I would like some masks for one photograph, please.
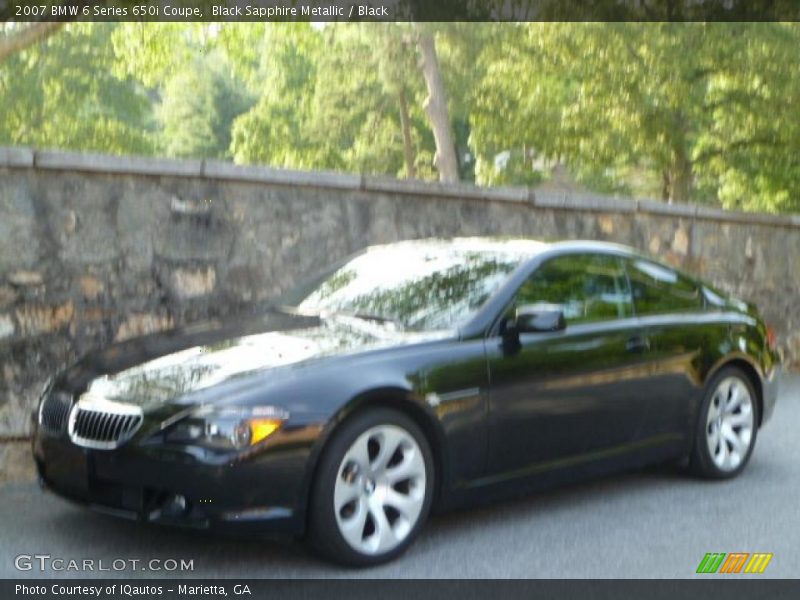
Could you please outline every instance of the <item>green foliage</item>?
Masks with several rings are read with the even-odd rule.
[[[661,181],[660,195],[676,200],[717,200],[728,207],[775,211],[797,209],[795,195],[800,192],[796,154],[798,126],[791,107],[800,99],[800,77],[786,66],[800,59],[800,30],[795,24],[630,24],[571,24],[541,23],[514,27],[511,34],[498,45],[488,49],[482,57],[486,70],[473,112],[473,144],[478,154],[481,181],[493,182],[491,159],[498,150],[527,147],[546,159],[565,161],[584,181],[605,181],[605,188],[630,187],[633,180]],[[658,188],[633,189],[637,192],[658,193]]]
[[[413,168],[417,174],[427,178],[434,178],[432,165],[433,145],[421,107],[421,100],[424,94],[421,78],[417,77],[414,45],[409,27],[385,24],[355,25],[349,24],[330,27],[325,32],[325,53],[314,94],[312,115],[309,124],[312,140],[316,145],[329,147],[337,163],[346,170],[371,174],[389,174],[399,176],[404,174],[403,136],[400,110],[401,94],[405,98],[409,116],[408,124],[413,154]]]
[[[800,102],[800,77],[796,69],[788,67],[800,61],[800,27],[796,24],[769,24],[727,25],[717,62],[724,64],[709,80],[706,105],[711,111],[712,123],[697,139],[694,155],[702,181],[708,188],[717,188],[720,201],[727,207],[774,212],[799,211],[800,206],[800,122],[797,118],[797,107]]]
[[[249,59],[248,79],[254,80],[256,72],[263,76],[258,103],[234,123],[233,152],[237,161],[263,163],[294,168],[333,169],[374,174],[402,175],[405,171],[400,113],[400,95],[405,94],[410,111],[410,134],[414,151],[414,165],[419,176],[432,178],[433,143],[421,108],[422,82],[415,69],[415,54],[409,31],[404,26],[375,24],[346,24],[330,25],[321,30],[306,24],[285,24],[267,29],[263,53],[266,58],[260,65]],[[248,48],[238,42],[234,33],[223,33],[228,48]]]
[[[437,24],[365,23],[314,25],[306,23],[74,23],[0,61],[0,143],[103,152],[217,158],[289,168],[326,169],[433,180],[435,143],[423,104],[428,93],[420,71],[416,37],[420,27],[435,34],[462,179],[485,185],[534,185],[547,178],[551,165],[562,165],[583,186],[598,191],[720,204],[732,208],[777,212],[800,211],[800,71],[800,26],[795,23],[452,23]],[[570,17],[560,3],[543,2],[542,15]],[[616,0],[593,3],[600,16],[622,9]],[[678,18],[695,16],[695,3],[675,3]],[[0,25],[0,38],[13,32],[13,25]],[[421,3],[411,3],[411,10],[425,10]]]
[[[232,136],[232,149],[234,158],[239,162],[268,164],[280,167],[309,168],[326,163],[324,151],[312,144],[304,127],[311,114],[311,104],[317,73],[317,66],[322,56],[322,36],[307,23],[292,23],[264,30],[266,38],[263,45],[264,62],[260,67],[263,77],[259,92],[260,96],[254,107],[234,121]]]
[[[162,100],[157,109],[158,119],[162,127],[159,137],[159,149],[168,156],[179,157],[230,158],[231,129],[234,119],[250,107],[250,99],[225,69],[225,64],[215,53],[195,60],[186,69],[178,71],[167,80],[162,91]]]
[[[0,65],[0,143],[10,145],[14,144],[122,154],[147,154],[153,150],[150,104],[144,90],[129,78],[119,77],[112,73],[115,58],[109,40],[115,25],[94,23],[76,23],[38,45],[11,56]]]
[[[235,69],[220,44],[217,27],[201,23],[134,23],[122,23],[114,32],[113,45],[117,60],[114,65],[114,72],[121,76],[132,77],[148,88],[154,100],[153,105],[159,127],[156,137],[156,151],[172,157],[231,158],[231,130],[234,119],[251,107],[252,100],[238,73],[247,74],[241,69]]]
[[[141,82],[146,87],[152,89],[156,88],[185,65],[190,64],[196,50],[204,51],[202,30],[199,24],[126,22],[119,24],[115,29],[111,40],[114,54],[117,58],[112,67],[115,74],[122,77],[130,76]]]

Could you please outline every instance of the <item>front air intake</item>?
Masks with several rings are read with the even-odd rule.
[[[141,425],[143,420],[141,408],[133,406],[102,400],[82,399],[75,406],[70,414],[68,431],[72,441],[77,445],[95,449],[114,449],[125,443],[134,435]]]

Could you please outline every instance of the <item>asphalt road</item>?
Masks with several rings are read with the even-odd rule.
[[[0,488],[0,577],[57,577],[91,575],[72,572],[18,572],[13,565],[19,554],[46,554],[67,559],[139,559],[192,559],[195,570],[183,574],[195,578],[243,577],[536,578],[603,578],[607,577],[690,578],[706,552],[771,552],[775,555],[762,577],[797,577],[800,560],[800,377],[787,378],[773,418],[760,432],[755,452],[748,468],[737,480],[711,483],[693,479],[673,469],[660,468],[577,485],[479,509],[471,509],[435,517],[409,552],[401,559],[382,567],[365,570],[340,569],[321,562],[298,544],[287,540],[243,541],[131,523],[82,510],[41,491],[33,484],[8,484]],[[166,573],[129,570],[105,575],[131,577],[157,577]]]

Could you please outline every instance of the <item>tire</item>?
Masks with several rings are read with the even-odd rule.
[[[756,442],[759,418],[759,407],[757,394],[749,378],[741,369],[734,367],[723,367],[707,384],[696,427],[693,448],[689,463],[690,469],[695,475],[708,479],[728,479],[736,476],[745,468],[751,456]]]
[[[309,505],[309,542],[325,558],[349,566],[370,566],[390,561],[404,552],[416,538],[430,511],[435,483],[434,465],[431,449],[426,437],[413,420],[398,411],[381,407],[365,409],[345,421],[335,433],[320,459]]]

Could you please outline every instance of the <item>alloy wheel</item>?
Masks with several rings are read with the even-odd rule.
[[[412,435],[397,425],[379,425],[368,430],[359,436],[346,452],[338,468],[334,492],[334,508],[339,529],[343,537],[354,550],[369,555],[385,554],[398,547],[413,529],[421,514],[425,499],[426,468],[421,449]]]
[[[747,385],[737,377],[727,377],[721,381],[715,390],[710,402],[706,422],[706,439],[710,456],[717,468],[724,472],[735,471],[747,456],[752,441],[754,422],[753,400]]]

